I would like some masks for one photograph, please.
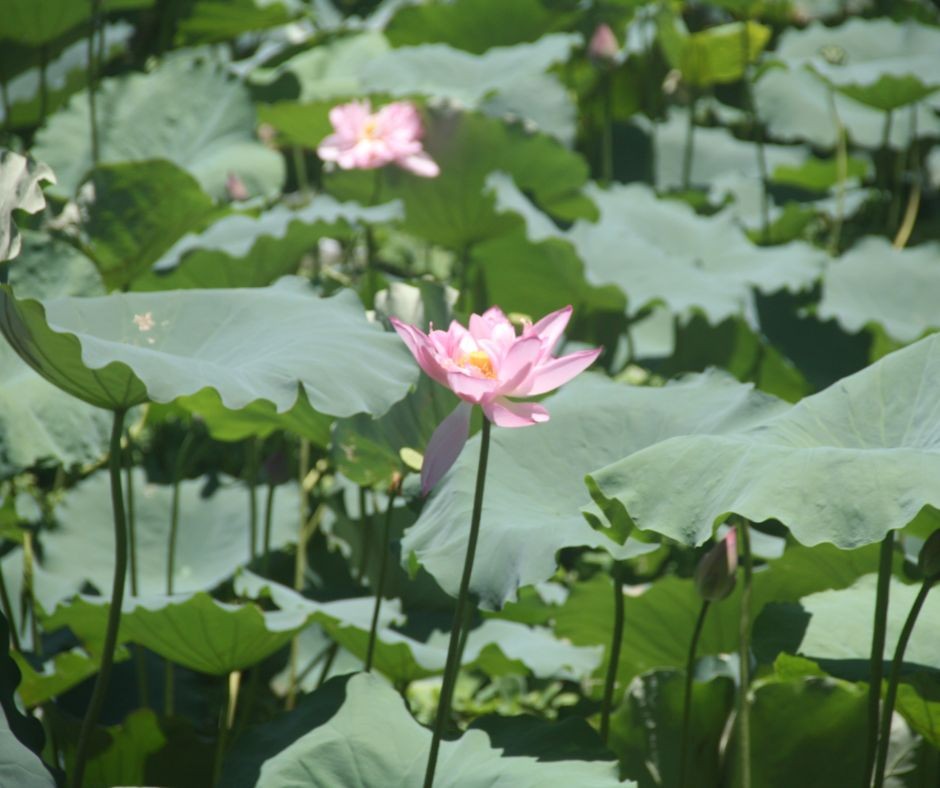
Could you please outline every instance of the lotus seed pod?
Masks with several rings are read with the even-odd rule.
[[[731,528],[723,539],[712,547],[703,557],[699,563],[694,576],[696,588],[702,598],[709,601],[719,601],[730,595],[735,586],[738,558],[736,529]]]

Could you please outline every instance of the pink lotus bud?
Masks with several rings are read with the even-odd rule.
[[[722,540],[713,546],[700,561],[694,575],[694,580],[696,588],[703,599],[710,601],[720,601],[730,595],[735,586],[738,559],[737,544],[737,533],[735,528],[731,528]]]
[[[230,171],[227,176],[226,181],[226,189],[228,196],[231,201],[241,201],[249,199],[249,193],[244,183],[236,173]]]
[[[940,529],[933,532],[923,545],[918,558],[918,565],[925,579],[929,579],[940,576]]]
[[[588,47],[588,56],[598,65],[612,65],[616,60],[620,50],[619,44],[611,28],[604,22],[596,28],[590,40]]]

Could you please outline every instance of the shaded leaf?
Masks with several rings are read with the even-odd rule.
[[[8,150],[0,151],[0,262],[16,257],[20,251],[22,243],[19,232],[13,220],[13,211],[20,210],[32,214],[44,209],[46,204],[41,186],[42,182],[55,183],[56,179],[50,168],[42,163]]]

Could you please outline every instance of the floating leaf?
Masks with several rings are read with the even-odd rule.
[[[381,413],[402,397],[415,376],[415,366],[398,338],[366,323],[358,298],[348,290],[328,299],[316,299],[300,280],[287,279],[266,289],[230,289],[117,294],[98,298],[60,299],[44,303],[16,299],[8,287],[0,288],[0,324],[9,341],[34,368],[64,390],[102,408],[125,408],[150,400],[165,402],[210,388],[215,390],[226,408],[237,410],[264,399],[281,414],[293,408],[302,390],[318,411],[343,417],[358,412]]]
[[[44,209],[46,203],[41,187],[42,182],[55,183],[56,179],[51,170],[47,165],[8,150],[0,151],[0,262],[11,259],[19,254],[22,242],[17,228],[13,221],[13,211],[20,210],[32,214]]]
[[[98,90],[99,163],[106,163],[166,159],[189,171],[210,195],[219,199],[225,198],[228,174],[236,173],[251,194],[267,195],[276,192],[283,181],[284,166],[280,156],[254,140],[255,114],[247,89],[217,66],[203,62],[194,56],[178,55],[165,59],[153,72],[103,79]],[[92,166],[87,95],[74,95],[66,108],[55,114],[37,136],[34,154],[48,162],[59,178],[54,193],[71,198]]]
[[[330,719],[301,737],[262,764],[257,787],[266,788],[299,782],[324,788],[340,785],[365,786],[391,784],[408,785],[420,781],[425,769],[425,755],[430,744],[431,733],[414,720],[395,691],[380,680],[367,674],[355,674],[347,680],[345,702]],[[519,788],[540,788],[548,783],[568,783],[589,788],[631,785],[619,782],[615,765],[609,762],[561,761],[545,762],[522,756],[508,757],[492,747],[485,732],[470,730],[455,741],[442,741],[435,784],[441,787],[485,788],[501,780]]]
[[[797,540],[808,545],[831,542],[846,549],[881,540],[887,532],[911,522],[925,504],[940,504],[934,480],[940,471],[936,440],[940,437],[932,392],[940,383],[940,336],[931,336],[894,354],[746,430],[724,435],[691,435],[662,442],[590,474],[604,499],[621,502],[639,528],[650,529],[690,544],[700,544],[711,535],[714,526],[733,512],[758,523],[773,518],[785,523]]]
[[[492,439],[478,550],[471,587],[485,608],[498,608],[514,597],[519,587],[549,579],[556,569],[556,553],[564,547],[585,545],[603,548],[618,557],[653,548],[631,540],[623,547],[591,528],[578,509],[588,501],[581,477],[601,456],[620,456],[631,447],[636,450],[675,434],[729,430],[751,424],[779,408],[779,404],[720,374],[700,376],[663,388],[641,388],[617,384],[598,375],[585,374],[545,401],[552,420],[533,429],[495,430]],[[411,553],[447,592],[455,596],[463,562],[475,483],[479,438],[471,439],[455,464],[427,501],[417,522],[404,535],[401,552],[406,559]]]
[[[685,81],[698,88],[737,81],[742,78],[748,65],[758,57],[770,39],[771,29],[756,22],[737,22],[714,26],[691,34],[686,29],[681,17],[662,13],[659,22],[659,41],[671,66],[678,69]]]
[[[940,294],[940,244],[934,242],[897,251],[884,238],[868,237],[859,242],[842,256],[831,263],[825,273],[822,298],[816,310],[821,319],[835,318],[846,331],[855,333],[873,324],[880,326],[891,337],[900,342],[912,342],[930,330],[940,328],[940,319],[936,307]]]

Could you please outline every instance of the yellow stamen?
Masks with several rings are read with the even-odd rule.
[[[475,367],[484,377],[491,379],[496,379],[496,374],[491,359],[485,351],[477,350],[461,356],[458,362],[460,366],[466,367],[468,365]]]
[[[362,134],[364,138],[369,139],[375,138],[377,129],[377,121],[373,118],[370,117],[363,126]]]

